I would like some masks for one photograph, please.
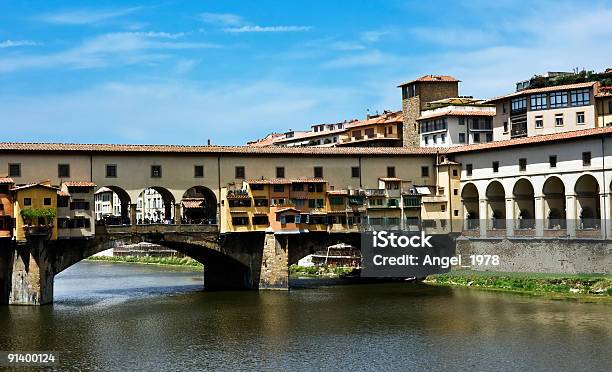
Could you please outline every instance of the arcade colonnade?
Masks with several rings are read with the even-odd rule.
[[[609,174],[602,172],[581,172],[540,175],[525,177],[512,177],[474,180],[462,182],[461,193],[464,221],[464,234],[469,236],[490,237],[560,237],[606,239],[612,238],[612,214],[610,189],[612,189]]]

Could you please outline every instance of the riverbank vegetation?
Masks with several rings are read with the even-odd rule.
[[[522,273],[511,273],[479,272],[467,270],[457,270],[450,273],[428,276],[424,283],[443,285],[447,285],[505,291],[539,295],[545,294],[560,297],[591,298],[601,298],[612,301],[612,275],[595,274],[589,275]]]
[[[158,265],[180,266],[195,267],[200,268],[204,266],[199,262],[188,257],[158,257],[144,256],[140,257],[134,256],[91,256],[87,260],[96,261],[125,263],[151,264]]]
[[[321,266],[305,266],[291,265],[289,268],[289,276],[295,278],[299,277],[318,278],[322,277],[327,278],[336,278],[348,275],[352,273],[356,269],[349,267]]]

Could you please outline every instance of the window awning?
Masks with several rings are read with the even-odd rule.
[[[420,186],[415,186],[415,190],[416,190],[418,194],[425,195],[430,195],[431,193],[428,187]]]

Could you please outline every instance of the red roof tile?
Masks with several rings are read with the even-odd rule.
[[[332,147],[327,148],[309,147],[282,147],[218,146],[157,145],[131,145],[109,144],[75,144],[53,143],[28,143],[0,142],[0,152],[39,152],[112,153],[172,153],[201,154],[217,155],[221,154],[236,155],[277,155],[316,156],[327,155],[331,156],[356,155],[379,156],[408,155],[423,155],[434,154],[441,149],[414,147],[416,148],[393,147],[362,148],[358,147],[346,147],[342,148]]]
[[[326,183],[327,180],[320,178],[299,178],[295,179],[277,178],[273,178],[271,179],[259,179],[247,180],[246,182],[250,184],[282,184],[303,183]]]
[[[425,75],[423,76],[418,78],[404,83],[397,86],[400,87],[416,82],[459,82],[461,81],[451,76],[445,75]]]
[[[95,187],[96,185],[95,183],[88,181],[67,181],[63,182],[63,184],[69,187]]]
[[[452,147],[447,150],[447,153],[458,153],[478,151],[498,149],[507,147],[524,145],[537,143],[561,141],[591,136],[600,135],[607,136],[612,135],[612,127],[601,127],[599,128],[593,128],[582,130],[551,134],[541,135],[508,140],[491,142],[464,146]]]
[[[6,177],[0,177],[0,184],[14,184],[14,180],[12,178]]]
[[[450,111],[442,111],[429,114],[425,114],[419,117],[417,120],[421,120],[435,118],[450,116],[476,116],[493,117],[496,115],[495,111],[489,111],[467,110],[452,110]]]
[[[559,91],[573,89],[585,88],[590,87],[599,83],[595,82],[587,82],[583,83],[579,83],[563,85],[545,87],[539,88],[527,89],[516,92],[511,93],[486,100],[485,103],[494,102],[503,99],[525,95],[537,93],[541,93],[555,91]]]

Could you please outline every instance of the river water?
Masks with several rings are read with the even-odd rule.
[[[310,281],[297,281],[298,288],[285,292],[202,292],[202,273],[188,269],[139,265],[83,262],[58,275],[55,282],[55,304],[41,307],[0,307],[0,350],[41,351],[58,351],[62,368],[109,370],[181,370],[190,369],[345,370],[569,370],[605,371],[612,367],[612,306],[532,298],[519,295],[401,283],[357,285],[320,285]]]

